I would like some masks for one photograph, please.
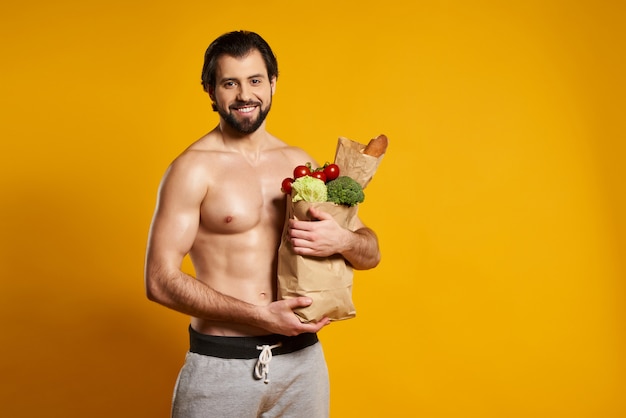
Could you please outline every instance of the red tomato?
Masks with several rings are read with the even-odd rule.
[[[311,171],[310,171],[309,167],[308,167],[304,165],[298,165],[294,170],[294,179],[305,176],[310,175]]]
[[[295,179],[289,178],[285,178],[282,182],[281,186],[281,190],[286,194],[291,194],[292,190],[292,184],[294,180]]]
[[[339,167],[335,164],[329,164],[324,167],[324,172],[326,176],[327,181],[330,181],[335,179],[339,177],[340,171]]]
[[[310,174],[310,176],[321,180],[325,183],[327,178],[324,172],[325,171],[319,170],[321,171],[315,171]]]

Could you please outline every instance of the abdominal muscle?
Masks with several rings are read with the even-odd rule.
[[[276,267],[277,250],[281,231],[274,225],[270,225],[260,222],[249,230],[231,234],[215,233],[201,230],[190,254],[196,273],[196,278],[218,292],[255,305],[266,306],[276,299]],[[211,335],[234,336],[252,336],[269,334],[266,330],[245,324],[211,321],[199,318],[192,318],[192,327],[198,332]]]

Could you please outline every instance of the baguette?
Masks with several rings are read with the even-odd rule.
[[[364,154],[376,157],[382,156],[386,151],[388,144],[388,139],[383,133],[375,138],[370,140],[368,144],[363,151]]]

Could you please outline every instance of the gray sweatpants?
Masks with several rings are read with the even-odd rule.
[[[329,384],[328,373],[321,342],[289,354],[274,355],[269,362],[268,383],[255,377],[255,369],[258,359],[225,359],[188,352],[175,387],[172,409],[172,418],[271,418],[275,417],[294,418],[325,418],[329,416]]]

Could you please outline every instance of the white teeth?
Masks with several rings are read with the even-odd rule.
[[[254,109],[254,107],[247,107],[243,108],[239,108],[238,110],[239,112],[248,113],[253,111]]]

